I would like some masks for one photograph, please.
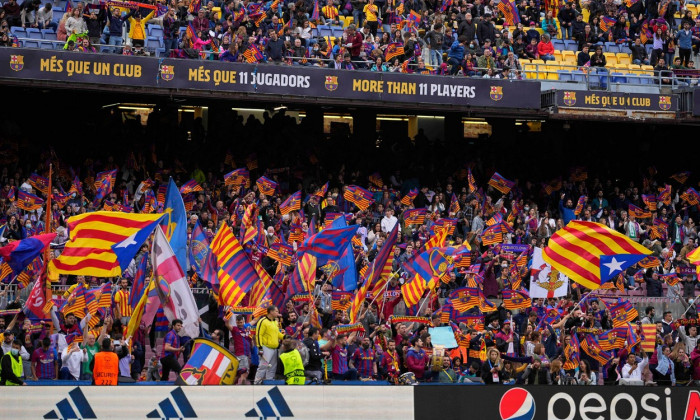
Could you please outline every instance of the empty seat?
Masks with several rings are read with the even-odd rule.
[[[153,25],[149,30],[149,35],[153,37],[162,38],[163,38],[164,34],[163,28]]]
[[[551,39],[552,43],[555,50],[564,50],[565,48],[565,44],[563,40],[559,39]]]
[[[568,51],[572,51],[574,52],[578,50],[578,44],[576,41],[572,40],[564,40],[565,45],[565,49]]]
[[[27,33],[25,29],[21,27],[22,26],[18,27],[13,26],[10,30],[12,34],[16,36],[18,38],[28,38]]]
[[[39,48],[44,49],[53,50],[54,48],[53,43],[49,41],[39,41]]]
[[[582,83],[586,81],[586,76],[584,72],[580,71],[573,71],[572,73],[572,77],[574,81],[578,82],[582,82]]]
[[[42,31],[43,39],[48,40],[56,40],[57,38],[55,31],[52,29],[43,29]]]
[[[642,84],[641,79],[638,75],[634,74],[628,74],[627,77],[627,83],[630,84]]]
[[[39,42],[35,40],[25,40],[27,39],[20,41],[21,45],[25,48],[39,48]]]
[[[612,73],[612,82],[615,83],[627,83],[627,78],[625,74],[623,73],[616,72]]]
[[[573,82],[573,77],[571,73],[571,71],[565,70],[559,70],[558,73],[558,77],[559,81],[569,82]]]
[[[147,49],[155,52],[157,49],[162,47],[161,42],[160,40],[149,37],[147,40],[146,47]]]
[[[606,52],[602,54],[605,56],[607,65],[610,65],[617,64],[617,58],[615,54],[615,53]]]
[[[42,34],[40,30],[35,28],[26,28],[27,37],[31,39],[43,39]]]
[[[554,60],[559,62],[563,61],[563,56],[561,51],[555,47],[555,50],[552,55],[554,56]]]
[[[610,52],[615,53],[619,52],[619,49],[618,45],[614,42],[605,42],[604,45],[604,52]]]
[[[629,54],[623,53],[618,53],[617,55],[616,53],[617,61],[620,64],[630,65],[631,63],[631,57]]]

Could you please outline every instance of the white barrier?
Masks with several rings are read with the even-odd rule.
[[[165,419],[282,419],[414,419],[414,387],[376,386],[213,386],[187,387],[161,386],[76,387],[60,386],[34,387],[9,387],[2,387],[2,406],[0,418],[9,419],[146,419],[150,418]]]

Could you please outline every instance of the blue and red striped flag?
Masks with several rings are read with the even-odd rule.
[[[418,194],[418,190],[417,188],[415,189],[411,189],[401,200],[401,204],[408,206],[412,204],[414,199]]]
[[[239,242],[235,237],[227,225],[223,224],[217,233],[210,245],[210,254],[216,257],[216,262],[218,266],[219,295],[219,299],[224,305],[233,306],[238,305],[245,295],[259,278],[253,266]]]
[[[43,199],[35,195],[20,190],[17,195],[17,199],[16,206],[21,209],[25,211],[34,211],[40,209],[44,203]]]
[[[488,182],[488,184],[503,194],[507,194],[511,190],[515,184],[513,181],[508,180],[502,176],[497,172],[495,172],[491,179]]]
[[[46,178],[39,175],[33,172],[28,179],[27,182],[38,191],[45,195],[48,194],[48,186],[49,180]]]
[[[132,287],[130,291],[129,298],[129,303],[132,309],[135,309],[137,305],[144,293],[146,289],[146,279],[148,259],[146,255],[142,256],[136,273],[134,279]]]
[[[348,226],[349,227],[330,229],[326,229],[308,238],[299,249],[300,250],[325,260],[330,259],[338,259],[345,250],[359,227],[358,225]]]
[[[285,244],[281,242],[277,242],[270,245],[267,254],[268,257],[278,262],[287,266],[291,266],[294,254],[294,250],[292,246]]]
[[[249,172],[247,168],[238,168],[224,175],[225,186],[231,185],[236,186],[249,186],[250,181],[250,177]]]
[[[277,189],[278,185],[277,183],[262,175],[256,182],[259,191],[266,196],[270,196],[274,195],[276,189]]]
[[[243,54],[243,56],[248,63],[255,63],[260,62],[264,60],[264,56],[261,50],[256,44],[252,44],[246,50]],[[252,160],[249,164],[249,168],[252,164]],[[257,167],[257,163],[253,166]]]
[[[203,191],[203,188],[198,184],[196,180],[192,179],[181,186],[179,191],[183,196],[190,193]]]
[[[427,208],[420,208],[418,209],[411,209],[407,210],[403,213],[404,219],[404,223],[407,225],[421,225],[425,222],[425,218],[427,213]]]
[[[618,21],[614,18],[606,16],[603,16],[600,21],[600,27],[603,32],[606,32],[613,28],[617,22]]]
[[[301,191],[298,191],[288,197],[280,206],[280,213],[283,215],[287,214],[293,211],[299,210],[301,206]]]
[[[363,211],[367,209],[372,202],[374,201],[372,193],[368,191],[361,187],[355,185],[351,185],[346,188],[344,194],[344,198],[348,201],[354,204]]]

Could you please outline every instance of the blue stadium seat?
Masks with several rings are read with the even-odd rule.
[[[18,27],[14,26],[10,28],[11,33],[18,38],[27,38],[27,33],[25,29],[20,26]]]
[[[642,84],[641,78],[637,75],[633,74],[628,74],[627,77],[627,83],[630,84],[638,84],[636,85]]]
[[[632,52],[628,46],[626,45],[628,44],[620,44],[619,47],[621,53],[629,54],[633,53]]]
[[[156,25],[152,25],[149,29],[149,36],[153,37],[162,38],[163,38],[164,34],[163,28],[160,27]]]
[[[67,6],[67,1],[65,0],[58,0],[55,5],[54,8],[58,8],[62,10],[65,10],[66,4]]]
[[[652,56],[651,55],[653,49],[653,45],[649,44],[648,44],[644,46],[646,47],[645,48],[648,56]]]
[[[657,83],[657,79],[653,77],[640,77],[641,81],[641,84],[646,85],[652,85]]]
[[[179,38],[182,39],[187,28],[185,27],[180,27],[179,30]]]
[[[559,82],[560,81],[569,82],[573,81],[573,77],[570,71],[566,70],[559,70],[558,72],[557,70]]]
[[[52,29],[43,29],[42,31],[43,39],[48,40],[56,40],[57,38],[56,32]]]
[[[333,33],[330,27],[325,27],[323,28],[319,27],[318,30],[318,34],[323,37],[329,36],[333,36]]]
[[[565,48],[565,43],[563,40],[559,39],[552,39],[553,48],[556,50],[564,50]]]
[[[40,30],[35,28],[26,28],[27,37],[31,39],[43,39],[42,34]]]
[[[65,45],[65,42],[57,42],[55,43],[54,44],[54,49],[59,50],[63,50]]]
[[[105,46],[101,46],[99,51],[101,52],[99,53],[112,53],[113,51],[111,47]]]
[[[613,72],[615,73],[612,73],[612,82],[615,83],[622,83],[626,84],[627,83],[627,79],[626,74],[617,72]]]
[[[39,41],[39,48],[42,49],[53,50],[54,48],[54,46],[52,42],[48,41]]]
[[[572,73],[572,77],[574,81],[578,82],[585,83],[586,80],[584,72],[578,71],[573,71]]]
[[[21,45],[25,48],[39,48],[39,42],[34,40],[22,40],[24,41],[20,41]]]
[[[619,48],[617,44],[613,42],[605,42],[604,45],[604,52],[608,52],[617,53],[619,52]]]
[[[572,40],[564,40],[565,48],[563,49],[570,51],[578,51],[578,44],[576,41]]]

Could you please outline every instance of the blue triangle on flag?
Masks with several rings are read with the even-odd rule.
[[[617,254],[613,255],[604,255],[600,256],[600,273],[601,283],[607,282],[618,275],[623,272],[629,267],[644,259],[647,255],[639,254]]]

